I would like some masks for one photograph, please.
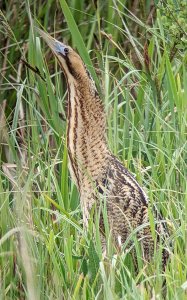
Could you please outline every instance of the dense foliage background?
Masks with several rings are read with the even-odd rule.
[[[89,1],[64,0],[54,1],[31,0],[19,1],[0,1],[1,10],[0,15],[0,153],[1,164],[0,175],[0,299],[162,299],[165,294],[166,299],[186,299],[187,285],[187,227],[186,148],[187,116],[187,6],[186,1],[169,0],[165,1],[121,1],[117,0]],[[98,230],[98,220],[94,220],[95,235],[93,239],[93,224],[91,220],[88,232],[83,229],[78,193],[69,175],[67,165],[66,132],[66,120],[67,92],[64,77],[48,47],[42,42],[35,32],[34,25],[41,26],[59,40],[64,40],[79,51],[96,81],[98,89],[105,104],[108,130],[108,140],[111,151],[133,172],[140,184],[144,186],[150,198],[150,222],[153,234],[155,223],[152,212],[152,204],[155,203],[169,226],[170,237],[164,246],[171,252],[169,264],[163,274],[160,265],[161,251],[156,252],[151,266],[139,264],[138,274],[134,272],[132,262],[128,254],[128,243],[124,244],[124,252],[119,254],[112,244],[108,232],[107,258],[103,259]]]

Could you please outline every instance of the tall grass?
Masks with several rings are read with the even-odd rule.
[[[187,207],[186,166],[187,99],[187,85],[186,50],[178,51],[171,57],[173,44],[169,39],[159,9],[153,14],[153,24],[147,22],[152,1],[141,2],[138,13],[130,1],[99,1],[91,2],[70,0],[67,5],[65,1],[32,1],[27,0],[19,5],[10,0],[2,7],[0,33],[2,42],[1,44],[0,143],[1,168],[0,173],[0,299],[157,299],[163,299],[163,283],[166,279],[166,299],[185,299],[187,290],[187,245],[186,241]],[[85,231],[82,225],[82,217],[77,190],[69,175],[66,142],[66,104],[67,92],[64,78],[57,64],[46,45],[41,42],[34,32],[34,24],[43,25],[50,33],[76,47],[96,80],[97,85],[106,108],[109,148],[133,172],[140,184],[144,186],[150,198],[150,222],[154,233],[154,222],[151,205],[155,204],[169,225],[170,237],[165,247],[172,253],[166,270],[163,274],[158,262],[162,259],[160,251],[156,253],[151,267],[139,265],[138,273],[134,273],[132,260],[128,254],[128,240],[125,244],[123,253],[118,253],[112,244],[108,228],[107,258],[103,259],[98,227],[99,215],[89,222],[89,230]],[[39,68],[34,72],[26,67],[21,57],[34,68]],[[107,217],[105,223],[107,230]]]

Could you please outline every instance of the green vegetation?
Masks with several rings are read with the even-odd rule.
[[[187,191],[186,185],[187,157],[186,153],[187,111],[187,70],[186,31],[184,21],[187,11],[186,1],[141,1],[122,1],[118,0],[84,1],[69,0],[67,6],[64,0],[56,1],[27,0],[22,2],[4,1],[0,15],[0,82],[1,86],[0,101],[0,156],[1,160],[0,179],[0,299],[137,299],[162,299],[164,294],[162,286],[166,279],[166,299],[186,299],[187,287]],[[34,25],[42,26],[59,40],[63,39],[78,50],[87,64],[94,78],[98,76],[97,84],[105,104],[108,128],[108,139],[111,150],[135,175],[140,184],[144,186],[150,198],[150,222],[154,232],[154,221],[151,208],[154,202],[167,221],[170,232],[170,237],[165,246],[172,251],[166,271],[163,274],[158,262],[161,260],[161,252],[157,251],[151,267],[139,265],[138,273],[134,274],[132,262],[128,254],[128,242],[124,246],[122,255],[112,246],[108,232],[107,258],[103,260],[98,229],[98,218],[90,223],[88,233],[82,226],[82,218],[77,191],[68,173],[67,162],[65,109],[67,94],[65,81],[56,61],[47,47],[34,31]],[[34,68],[35,72],[26,66],[21,58]],[[168,244],[172,241],[173,248]]]

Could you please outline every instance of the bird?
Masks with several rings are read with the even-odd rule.
[[[149,218],[149,203],[147,195],[131,173],[111,152],[108,146],[107,139],[106,118],[104,104],[103,104],[91,75],[79,54],[69,46],[57,40],[47,33],[38,28],[37,30],[52,51],[58,62],[64,74],[66,80],[68,92],[67,127],[67,143],[70,175],[76,185],[80,195],[80,202],[83,215],[83,224],[87,229],[91,211],[94,206],[98,211],[101,204],[105,201],[109,227],[114,244],[119,249],[125,242],[135,229],[137,238],[140,242],[142,253],[142,259],[148,263],[154,256],[155,243],[152,236]],[[161,221],[160,223],[161,218],[156,216],[155,228],[157,244],[161,241],[167,230]],[[105,240],[105,231],[103,217],[100,213],[100,228],[102,240]],[[168,258],[168,251],[162,250],[162,259],[164,266]]]

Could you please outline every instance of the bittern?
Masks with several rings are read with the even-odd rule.
[[[80,201],[83,214],[83,222],[87,227],[91,209],[94,205],[99,209],[102,196],[105,200],[109,227],[115,244],[117,247],[124,243],[131,233],[140,226],[136,234],[141,246],[142,250],[143,259],[149,262],[154,252],[154,244],[149,223],[148,208],[148,199],[145,193],[134,177],[113,154],[112,155],[107,144],[106,129],[106,121],[104,107],[98,93],[94,82],[81,57],[69,46],[58,41],[43,31],[38,30],[40,34],[52,51],[64,73],[66,79],[68,90],[67,137],[67,142],[70,174],[77,187],[80,194]],[[155,227],[158,238],[157,241],[162,237],[164,230],[163,226],[157,224]],[[100,216],[101,235],[104,235],[104,228],[103,215]],[[167,253],[163,251],[163,260],[167,259]]]

